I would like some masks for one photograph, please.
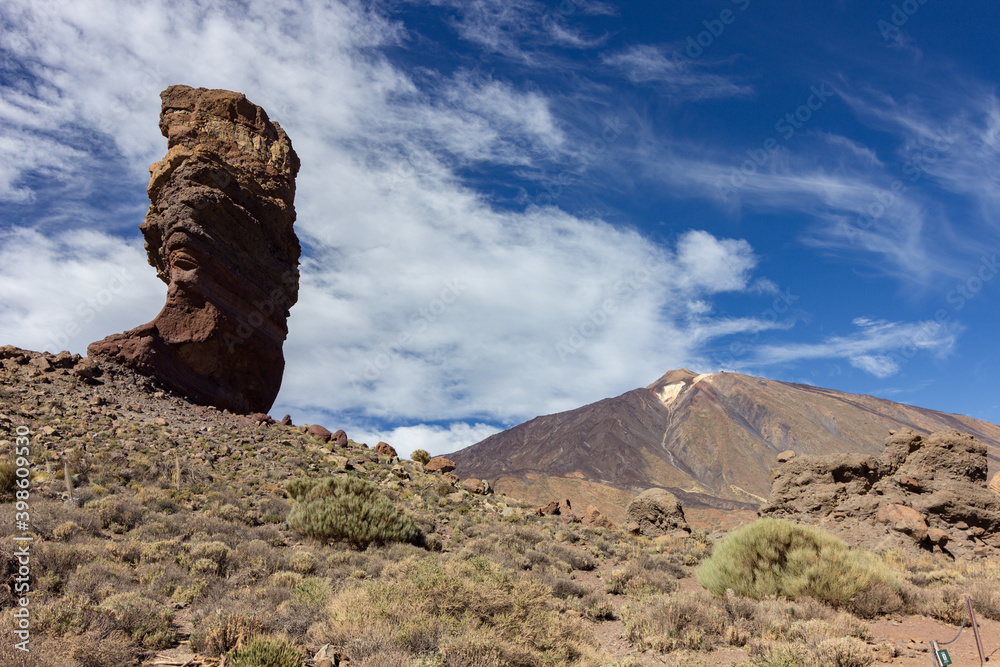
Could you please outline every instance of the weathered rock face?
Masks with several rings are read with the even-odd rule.
[[[902,430],[886,439],[884,452],[878,457],[852,454],[795,457],[772,472],[772,491],[769,504],[759,510],[760,516],[773,516],[821,525],[854,544],[890,544],[902,537],[927,547],[946,545],[955,555],[981,553],[983,547],[1000,547],[1000,496],[990,491],[987,485],[987,447],[974,437],[951,430],[922,436],[911,430]]]
[[[648,537],[658,537],[677,530],[691,532],[682,508],[674,495],[664,489],[653,488],[645,491],[634,498],[629,504],[626,511],[626,523],[636,523],[640,532]]]
[[[160,129],[169,142],[166,156],[150,168],[149,196],[151,205],[142,226],[149,262],[169,286],[165,306],[152,322],[90,344],[89,356],[116,363],[153,377],[196,402],[241,413],[268,412],[279,389],[284,367],[282,345],[286,337],[289,308],[297,301],[300,246],[294,232],[294,181],[300,163],[285,132],[241,93],[173,85],[162,93]]]
[[[332,433],[324,427],[320,425],[309,425],[306,430],[307,434],[320,440],[325,443],[330,441],[332,438]]]
[[[989,484],[989,489],[995,493],[1000,494],[1000,473],[996,473],[992,478]]]
[[[392,446],[387,443],[380,441],[376,446],[376,450],[379,456],[383,456],[391,458],[398,458],[398,455],[396,451]]]
[[[431,473],[435,472],[448,473],[452,472],[456,467],[454,462],[449,459],[442,456],[438,456],[430,459],[424,466],[424,471]]]

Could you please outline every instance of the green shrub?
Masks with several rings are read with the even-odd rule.
[[[193,650],[211,657],[217,657],[229,651],[242,642],[263,632],[265,628],[258,619],[246,614],[226,613],[214,616],[196,624],[190,639],[190,645]]]
[[[218,541],[209,542],[196,544],[190,547],[189,557],[191,561],[190,566],[193,572],[196,566],[198,571],[203,574],[217,574],[221,576],[225,574],[233,552],[225,543]],[[208,561],[209,566],[201,561]]]
[[[319,561],[311,552],[305,551],[296,551],[289,559],[289,566],[292,571],[305,575],[311,573],[316,567]]]
[[[173,623],[173,611],[138,592],[126,592],[112,595],[99,605],[96,609],[109,615],[113,620],[116,628],[128,634],[138,643],[144,647],[152,649],[161,649],[169,646],[176,640],[176,632]]]
[[[16,471],[17,467],[12,461],[0,461],[0,499],[7,499],[12,498],[16,489]]]
[[[123,533],[130,531],[140,524],[146,511],[132,497],[112,496],[106,496],[95,504],[103,527],[108,529],[115,528],[112,532]]]
[[[316,486],[317,481],[304,478],[301,478],[290,481],[285,485],[285,489],[289,497],[293,500],[301,500],[310,490]]]
[[[431,457],[427,451],[422,449],[419,449],[414,451],[411,455],[411,459],[416,462],[422,465],[426,465],[430,460]]]
[[[661,652],[668,652],[682,649],[701,650],[710,650],[721,644],[729,620],[717,601],[705,595],[692,592],[684,594],[649,597],[646,601],[624,606],[622,611],[627,637],[641,649],[651,649]]]
[[[883,564],[868,552],[849,548],[839,539],[815,527],[804,526],[777,519],[761,519],[734,532],[715,548],[713,555],[702,563],[696,572],[699,583],[714,595],[722,597],[728,588],[742,596],[758,599],[769,596],[779,596],[791,599],[813,597],[837,606],[844,606],[871,588],[888,588],[899,591],[900,584]],[[876,608],[868,613],[880,613]]]
[[[255,636],[243,644],[242,647],[228,654],[228,663],[234,667],[301,667],[304,662],[304,655],[288,640],[280,637],[266,636]]]
[[[359,548],[364,548],[373,543],[380,544],[390,542],[415,542],[419,536],[419,531],[411,518],[403,513],[387,498],[383,496],[375,483],[356,477],[334,477],[308,486],[300,482],[290,483],[287,489],[295,501],[287,519],[289,527],[303,535],[320,541],[345,540]]]

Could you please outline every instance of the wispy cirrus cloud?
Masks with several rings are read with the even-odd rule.
[[[161,157],[166,145],[157,128],[159,90],[174,82],[241,90],[286,128],[304,165],[297,180],[297,232],[304,243],[300,299],[291,314],[284,381],[275,409],[371,434],[392,433],[403,450],[424,446],[431,451],[469,443],[491,427],[578,405],[633,386],[637,378],[680,363],[698,343],[689,333],[712,322],[711,308],[693,313],[687,304],[750,288],[757,260],[749,243],[694,230],[665,245],[595,217],[576,217],[554,207],[499,208],[464,180],[461,171],[531,166],[535,178],[547,178],[579,158],[591,137],[571,125],[542,90],[467,71],[403,70],[371,50],[372,45],[397,45],[401,34],[398,24],[351,4],[303,3],[292,10],[261,1],[246,3],[244,9],[80,0],[62,13],[41,13],[31,2],[12,0],[0,10],[23,40],[3,43],[7,54],[25,64],[35,88],[57,92],[37,101],[22,99],[18,106],[44,105],[48,111],[11,128],[9,136],[26,143],[42,136],[64,151],[79,150],[128,176],[123,196],[79,204],[80,219],[63,228],[19,229],[17,242],[3,238],[3,250],[52,259],[39,265],[63,268],[1,275],[20,294],[4,322],[17,322],[11,342],[37,350],[61,329],[61,313],[79,303],[108,270],[124,262],[136,277],[110,309],[94,319],[65,346],[81,353],[88,342],[150,320],[163,298],[150,295],[153,271],[146,268],[137,230],[122,231],[122,219],[141,220],[147,165]],[[77,169],[71,152],[51,167],[50,180],[95,190],[97,174]],[[29,186],[30,166],[8,161],[10,193]],[[80,241],[85,226],[90,254],[66,251]],[[110,61],[129,76],[125,82],[105,74]],[[118,211],[113,222],[99,216],[100,206]],[[534,159],[541,145],[548,163]]]
[[[733,78],[710,72],[711,63],[685,58],[672,57],[661,47],[650,45],[636,45],[619,52],[602,56],[603,63],[624,73],[632,83],[653,85],[659,90],[677,100],[698,100],[748,96],[753,93],[752,87],[738,82]]]
[[[758,347],[747,361],[747,366],[762,365],[777,365],[816,359],[847,361],[853,366],[880,378],[885,378],[896,374],[906,362],[920,352],[927,353],[940,357],[947,356],[954,348],[963,327],[956,322],[942,323],[932,320],[916,322],[890,322],[861,317],[852,322],[859,330],[852,334],[829,337],[819,343],[804,343],[769,345]]]
[[[495,53],[526,64],[537,65],[551,62],[549,57],[541,50],[548,45],[574,49],[590,49],[601,45],[608,35],[591,35],[572,21],[575,16],[613,15],[618,11],[610,3],[580,0],[552,4],[535,0],[430,0],[430,4],[445,6],[454,10],[457,15],[451,19],[452,26],[462,38],[489,52]]]

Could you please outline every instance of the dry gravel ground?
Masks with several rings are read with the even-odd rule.
[[[254,419],[193,405],[137,374],[107,366],[99,376],[90,365],[67,354],[44,355],[0,347],[0,460],[8,458],[16,426],[33,430],[32,528],[40,554],[33,582],[36,619],[48,619],[32,637],[38,652],[29,660],[11,651],[9,628],[0,629],[0,664],[33,667],[218,664],[217,658],[192,651],[192,639],[225,610],[260,616],[271,633],[286,633],[305,655],[318,651],[333,608],[355,592],[373,590],[407,558],[449,570],[480,557],[496,564],[493,580],[520,583],[546,593],[512,637],[537,631],[537,625],[561,624],[568,647],[575,631],[587,637],[578,660],[548,658],[548,664],[620,665],[778,665],[754,660],[747,648],[729,646],[711,651],[678,650],[666,653],[643,649],[630,637],[627,611],[666,596],[696,594],[709,598],[691,574],[712,541],[703,535],[683,542],[653,541],[619,531],[563,525],[558,517],[536,518],[516,499],[468,494],[438,474],[428,476],[414,462],[385,460],[358,442],[338,449],[304,434],[300,428],[263,424]],[[292,532],[284,522],[290,504],[283,487],[291,478],[348,474],[370,479],[413,516],[429,538],[425,548],[389,546],[360,551],[343,544],[317,545]],[[879,655],[893,664],[929,665],[929,641],[951,639],[958,627],[927,616],[901,616],[856,622],[870,631],[869,644],[890,643],[896,656]],[[483,657],[480,662],[440,658],[467,630],[456,630],[457,636],[413,637],[411,644],[374,645],[385,638],[366,637],[367,644],[351,643],[357,665],[453,665],[535,664],[541,654],[523,662]],[[170,614],[170,627],[159,641],[130,639],[98,625],[108,601],[123,590]],[[921,563],[922,584],[960,595],[966,580],[947,569],[947,562]],[[622,570],[653,554],[638,573],[649,580],[641,587],[608,593]],[[14,506],[9,500],[0,504],[0,558],[10,551]],[[978,664],[969,629],[950,649],[955,664]],[[979,618],[986,650],[1000,657],[1000,621]],[[716,531],[732,528],[749,517],[703,516],[699,524]],[[0,621],[9,624],[13,600],[0,584]],[[196,555],[219,550],[217,570]],[[311,553],[316,566],[293,564],[303,551]],[[142,519],[134,526],[121,517],[134,509]],[[0,583],[10,584],[10,571],[0,567]],[[430,642],[420,661],[420,642]],[[602,604],[614,614],[596,614]],[[478,637],[487,643],[495,630]]]

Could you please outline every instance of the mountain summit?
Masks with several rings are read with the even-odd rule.
[[[769,492],[769,476],[779,454],[790,450],[798,454],[827,454],[851,452],[877,456],[889,431],[908,428],[924,434],[952,428],[973,435],[988,446],[991,472],[1000,469],[1000,427],[987,422],[867,396],[727,372],[699,374],[684,368],[669,371],[652,384],[572,410],[536,418],[493,436],[449,456],[457,463],[456,474],[493,480],[498,491],[540,502],[562,495],[576,502],[623,506],[632,495],[654,486],[670,489],[686,507],[748,508],[765,502]]]

